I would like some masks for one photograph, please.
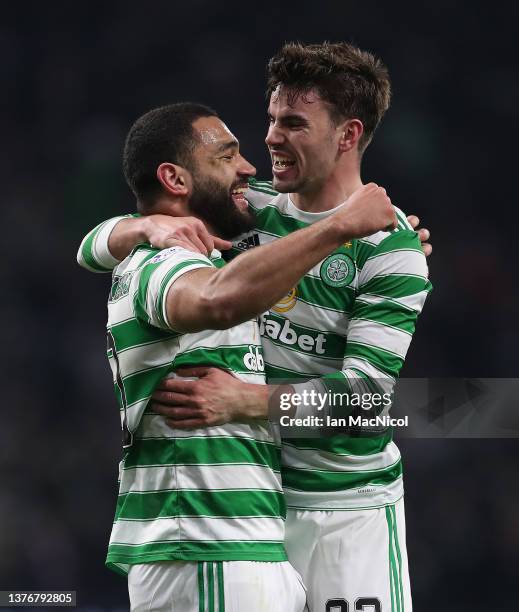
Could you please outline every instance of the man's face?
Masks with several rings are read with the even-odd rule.
[[[281,85],[272,93],[268,110],[269,120],[269,129],[265,141],[272,157],[273,185],[276,190],[281,192],[308,193],[319,190],[328,179],[338,160],[338,145],[341,134],[340,126],[336,126],[331,122],[329,105],[319,97],[315,90],[311,90],[292,99],[290,90]]]
[[[201,141],[193,153],[193,167],[192,171],[193,185],[189,206],[193,214],[210,224],[220,237],[230,239],[253,228],[255,224],[254,216],[249,211],[244,195],[248,187],[249,177],[256,175],[256,169],[239,153],[239,143],[224,123],[216,117],[203,117],[192,123]]]

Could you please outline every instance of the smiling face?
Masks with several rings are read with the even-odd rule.
[[[221,238],[232,238],[254,227],[254,217],[250,212],[244,194],[248,187],[248,179],[256,174],[256,169],[240,154],[238,141],[223,122],[218,117],[200,117],[192,125],[200,140],[192,154],[193,166],[192,172],[193,186],[188,208],[196,215],[211,225]]]
[[[323,101],[314,90],[298,95],[284,85],[280,85],[271,95],[268,112],[269,118],[269,129],[265,141],[269,149],[272,161],[273,186],[279,192],[306,193],[317,191],[324,185],[332,173],[339,158],[339,141],[341,137],[341,125],[335,125],[331,120],[329,104]]]

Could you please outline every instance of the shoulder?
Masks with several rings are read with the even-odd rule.
[[[274,202],[278,199],[279,193],[273,189],[271,181],[259,181],[253,178],[249,179],[249,188],[246,194],[246,198],[253,209],[260,210],[269,205],[275,205]]]
[[[364,281],[369,277],[390,274],[409,274],[418,276],[427,279],[428,271],[426,259],[422,249],[419,237],[408,222],[404,213],[397,208],[398,227],[391,231],[381,231],[358,241],[357,265]]]

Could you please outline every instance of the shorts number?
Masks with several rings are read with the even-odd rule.
[[[376,598],[360,598],[355,601],[354,612],[381,612],[382,609],[380,601]],[[326,602],[326,608],[325,612],[349,612],[349,605],[347,601],[343,599],[331,599]],[[370,608],[373,610],[366,610]]]
[[[342,599],[331,599],[326,602],[326,612],[348,612],[349,608],[347,600]]]

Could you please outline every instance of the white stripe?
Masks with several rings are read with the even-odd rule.
[[[319,357],[313,353],[305,353],[292,350],[283,345],[279,346],[275,344],[270,338],[263,336],[263,348],[265,359],[270,365],[303,373],[311,373],[316,376],[340,370],[343,362],[343,358],[324,359]]]
[[[428,271],[425,256],[422,251],[408,250],[394,250],[368,259],[362,269],[359,275],[359,287],[360,287],[376,276],[384,276],[390,274],[403,274],[421,277],[426,280],[428,276]]]
[[[379,385],[383,385],[386,390],[389,383],[395,384],[395,379],[377,368],[372,364],[366,360],[355,357],[347,357],[343,363],[343,370],[354,368],[364,373],[372,379]]]
[[[98,265],[110,269],[112,269],[120,262],[112,256],[108,249],[108,239],[111,232],[117,223],[128,216],[119,216],[108,220],[101,225],[99,229],[95,228],[86,235],[83,239],[78,250],[77,256],[77,260],[80,265],[94,272],[100,272],[99,270],[87,265],[83,256],[83,250],[86,242],[92,235],[95,231],[95,236],[91,246],[91,254]]]
[[[167,425],[165,418],[161,415],[147,413],[143,415],[142,427],[138,433],[138,439],[169,438],[195,438],[228,437],[249,439],[269,443],[277,443],[278,436],[277,432],[268,421],[257,421],[252,424],[242,423],[228,423],[224,425],[211,427],[188,430],[173,429]]]
[[[198,253],[194,253],[183,249],[174,249],[171,253],[153,272],[148,282],[146,296],[146,311],[150,319],[151,324],[160,328],[164,328],[164,324],[162,320],[166,313],[166,304],[167,290],[171,287],[172,283],[185,273],[198,268],[212,266],[210,260],[206,257]],[[163,294],[161,285],[165,277],[172,269],[189,260],[200,260],[184,267],[176,272],[168,282]],[[157,311],[158,302],[161,295],[164,295],[162,312]],[[156,256],[160,256],[159,252]],[[163,319],[167,322],[167,318]]]
[[[178,349],[179,345],[179,339],[173,337],[149,344],[144,345],[140,345],[126,349],[117,353],[119,358],[120,372],[124,378],[141,371],[164,365],[171,364]]]
[[[108,245],[109,237],[114,228],[124,217],[116,217],[109,220],[105,223],[97,234],[92,245],[92,253],[96,261],[102,266],[109,269],[113,269],[119,264],[119,260],[114,257],[109,250]]]
[[[203,517],[192,517],[179,519],[175,517],[163,517],[148,521],[130,520],[124,520],[120,519],[114,523],[109,544],[122,544],[137,545],[160,541],[169,542],[180,540],[196,541],[205,540],[211,540],[280,541],[284,541],[284,519],[267,517],[234,518],[230,519]]]
[[[261,489],[275,491],[281,491],[281,476],[265,466],[245,465],[176,465],[173,466],[135,467],[123,470],[120,486],[120,494],[128,492],[142,492],[154,490],[200,490],[204,489],[217,490],[244,490]]]
[[[282,313],[282,316],[286,316],[293,324],[304,326],[316,332],[322,331],[323,332],[334,333],[345,337],[348,329],[349,319],[347,314],[343,311],[334,310],[327,308],[307,303],[298,298],[293,308],[288,313]]]
[[[333,492],[326,492],[298,491],[284,487],[287,507],[297,509],[326,510],[346,510],[378,507],[394,503],[403,496],[403,482],[401,476],[391,483],[383,485],[377,485],[371,484],[367,487],[349,489]],[[369,492],[362,492],[365,488],[369,488]]]
[[[299,469],[332,471],[337,472],[354,472],[384,469],[396,463],[400,458],[400,452],[394,442],[389,442],[382,452],[369,455],[342,455],[316,449],[300,449],[291,445],[289,438],[282,444],[282,458],[283,466]]]
[[[385,296],[379,296],[375,294],[368,293],[364,293],[357,298],[357,300],[368,303],[377,304],[385,302],[394,302],[406,308],[419,313],[422,309],[428,294],[427,289],[410,295],[397,298],[392,298]]]
[[[377,349],[383,349],[395,354],[404,359],[412,338],[411,334],[405,332],[376,322],[358,319],[351,320],[348,332],[348,342],[356,342],[371,346]]]
[[[278,196],[265,193],[262,191],[255,191],[253,186],[245,192],[245,198],[251,203],[254,208],[259,209],[263,208]],[[258,189],[265,190],[263,189],[271,190],[272,188],[259,184]]]

